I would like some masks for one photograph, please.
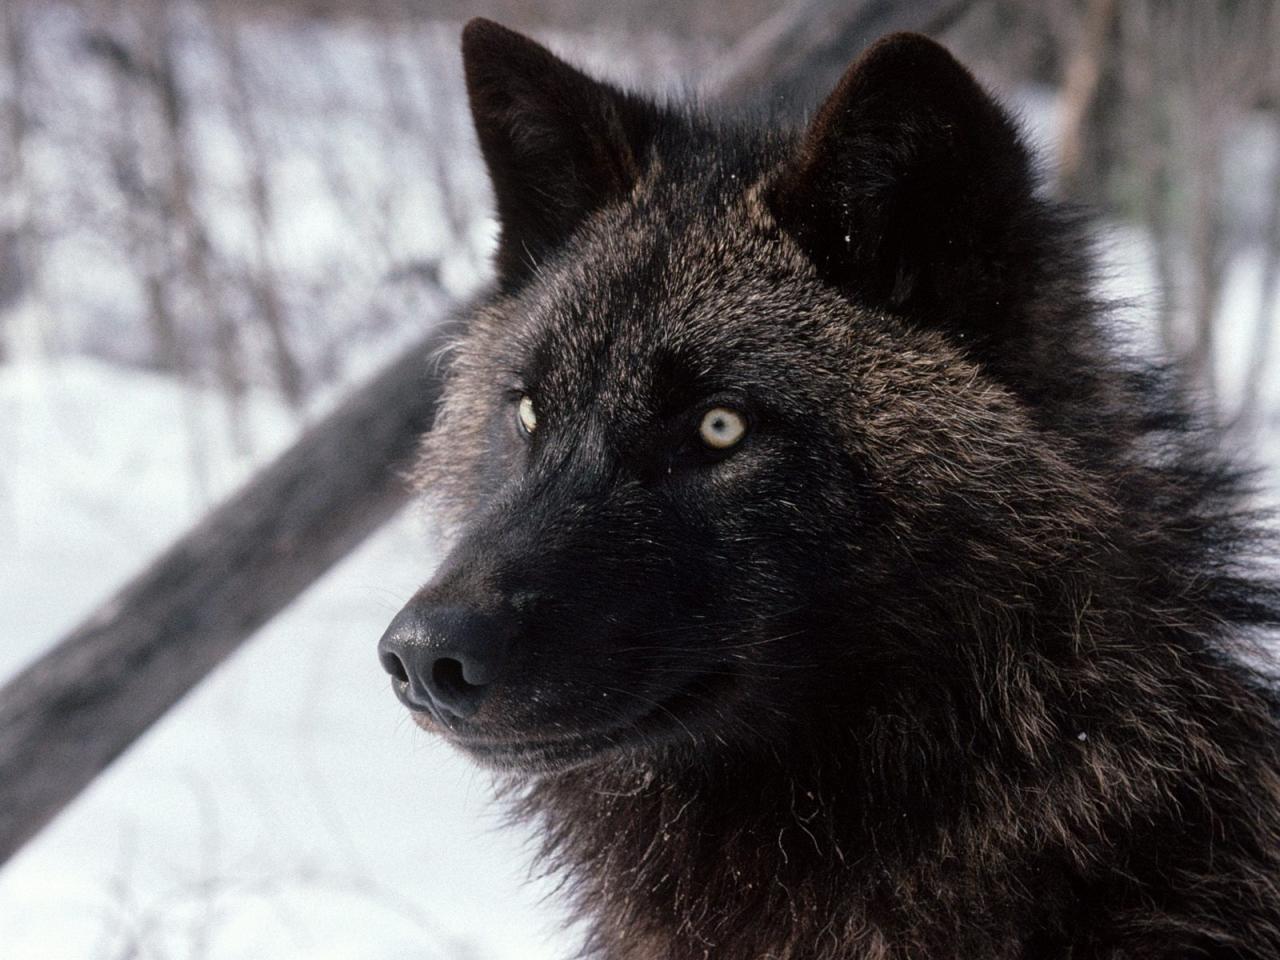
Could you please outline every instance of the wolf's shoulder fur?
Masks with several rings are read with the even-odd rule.
[[[803,130],[769,129],[700,108],[661,104],[592,80],[528,39],[478,20],[463,35],[469,93],[500,216],[499,290],[459,341],[438,423],[425,441],[421,483],[450,529],[449,557],[383,638],[383,660],[419,721],[498,770],[514,811],[541,824],[548,866],[563,873],[600,956],[616,960],[906,960],[1264,958],[1280,957],[1280,728],[1259,639],[1277,625],[1277,592],[1262,561],[1273,549],[1239,472],[1225,459],[1167,371],[1123,355],[1094,287],[1087,225],[1039,191],[1029,154],[1008,114],[936,43],[911,34],[886,37],[861,56]]]

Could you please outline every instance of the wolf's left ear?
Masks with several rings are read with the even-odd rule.
[[[1033,207],[1034,180],[1029,157],[1009,117],[943,47],[921,35],[895,34],[878,41],[850,68],[817,113],[794,156],[770,186],[767,199],[777,221],[797,239],[824,278],[858,300],[934,324],[984,325],[984,335],[1009,317],[1007,305],[1019,282],[1016,265],[1023,215]]]
[[[588,77],[530,39],[487,20],[478,17],[467,24],[462,35],[463,62],[470,104],[480,146],[493,183],[501,232],[496,260],[500,284],[507,290],[518,286],[563,242],[590,212],[627,195],[640,177],[659,123],[658,107]]]

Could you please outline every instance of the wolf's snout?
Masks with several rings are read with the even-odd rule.
[[[514,614],[478,612],[456,607],[436,606],[415,598],[397,615],[379,641],[379,658],[384,668],[399,684],[398,689],[410,707],[428,711],[444,718],[469,718],[477,712],[502,673],[516,627]]]

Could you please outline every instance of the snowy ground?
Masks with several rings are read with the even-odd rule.
[[[0,874],[0,954],[6,958],[207,958],[517,958],[564,957],[573,951],[544,885],[527,883],[526,836],[499,826],[485,776],[407,722],[374,656],[374,644],[390,616],[429,571],[430,561],[413,516],[405,516],[344,562],[173,711]],[[0,678],[7,676],[78,620],[199,514],[187,464],[182,393],[167,381],[76,359],[39,372],[0,367],[0,449],[4,449],[0,520],[8,545],[0,555]],[[285,440],[294,427],[266,398],[253,405],[259,436]],[[227,490],[250,468],[214,447],[217,485]],[[212,427],[222,406],[206,398]]]

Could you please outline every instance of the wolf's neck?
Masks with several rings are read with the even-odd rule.
[[[852,958],[852,939],[864,941],[870,957],[875,943],[897,941],[904,931],[947,926],[942,915],[927,924],[920,915],[955,910],[942,891],[961,885],[972,894],[966,908],[976,930],[983,925],[975,913],[986,907],[1002,913],[1001,890],[983,888],[985,875],[1002,875],[1002,885],[1045,888],[1068,882],[1044,864],[1025,872],[993,843],[982,851],[956,823],[965,804],[955,785],[935,785],[956,800],[949,824],[934,823],[935,812],[918,802],[893,811],[860,806],[864,791],[855,783],[840,783],[855,772],[829,757],[822,773],[793,756],[686,769],[682,775],[643,766],[579,772],[543,781],[524,796],[525,808],[545,824],[546,854],[553,869],[566,875],[578,908],[593,927],[604,957],[631,960],[681,960],[710,957],[720,960],[756,960],[764,956]],[[1004,920],[989,946],[1021,936]],[[815,953],[811,945],[829,943],[830,953]],[[778,952],[784,938],[796,953]]]
[[[1159,896],[1160,876],[1135,876],[1144,868],[1167,873],[1169,864],[1145,866],[1115,845],[1139,821],[1167,839],[1182,830],[1180,875],[1222,876],[1232,870],[1233,843],[1246,850],[1263,836],[1195,838],[1195,822],[1248,823],[1247,805],[1275,788],[1266,769],[1246,770],[1230,763],[1209,730],[1240,744],[1273,735],[1263,701],[1250,695],[1236,670],[1202,663],[1189,686],[1184,654],[1164,665],[1154,658],[1109,677],[1094,664],[1087,668],[1096,682],[1079,724],[1044,688],[1029,686],[1020,694],[1040,702],[1044,726],[1029,727],[1030,703],[987,704],[986,713],[1008,710],[1024,719],[1022,727],[984,724],[979,710],[966,718],[959,702],[920,699],[913,712],[881,713],[852,731],[839,725],[808,731],[811,741],[770,755],[704,756],[697,762],[612,763],[546,778],[520,794],[522,812],[543,824],[548,864],[566,877],[579,909],[594,927],[604,957],[626,960],[756,960],[763,956],[830,958],[871,957],[907,941],[920,947],[891,955],[989,957],[1035,946],[1037,956],[1054,957],[1075,923],[1064,911],[1089,910],[1092,923],[1109,910],[1108,880],[1096,864],[1115,861],[1118,888]],[[1241,706],[1232,718],[1209,717],[1202,705],[1233,701]],[[1064,668],[1054,674],[1061,689],[1080,691],[1087,681]],[[1211,774],[1219,785],[1211,801],[1198,783]],[[1134,705],[1134,683],[1143,684],[1147,703]],[[779,951],[780,929],[795,952]]]

